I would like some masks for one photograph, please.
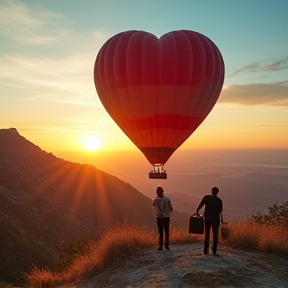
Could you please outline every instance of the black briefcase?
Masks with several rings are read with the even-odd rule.
[[[190,217],[189,226],[189,233],[196,234],[204,234],[204,218],[201,216],[193,215]]]

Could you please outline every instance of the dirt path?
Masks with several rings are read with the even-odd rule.
[[[205,255],[202,254],[203,247],[201,243],[193,243],[195,244],[175,245],[171,245],[171,250],[158,251],[155,249],[146,249],[138,255],[122,263],[121,267],[114,271],[109,271],[74,286],[85,288],[102,287],[104,288],[115,287],[119,288],[146,287],[152,288],[157,287],[168,287],[175,288],[194,287],[201,288],[207,287],[212,288],[225,287],[251,287],[288,288],[288,258],[267,254],[247,252],[224,247],[219,247],[219,256]]]

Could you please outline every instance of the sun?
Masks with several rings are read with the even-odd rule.
[[[82,144],[86,150],[91,151],[95,151],[100,149],[101,147],[101,143],[99,139],[94,136],[90,136],[82,140]]]

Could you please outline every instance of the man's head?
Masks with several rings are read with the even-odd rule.
[[[212,190],[212,195],[216,196],[219,192],[219,189],[217,187],[213,187]]]
[[[158,197],[162,197],[164,193],[164,191],[162,187],[158,187],[157,186],[156,191]]]

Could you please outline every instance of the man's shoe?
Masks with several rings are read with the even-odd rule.
[[[208,253],[208,249],[204,248],[204,249],[203,251],[206,256]]]
[[[169,246],[165,246],[166,251],[167,250],[170,250],[170,247]]]
[[[157,248],[159,251],[163,250],[163,248],[164,247],[160,246]]]

